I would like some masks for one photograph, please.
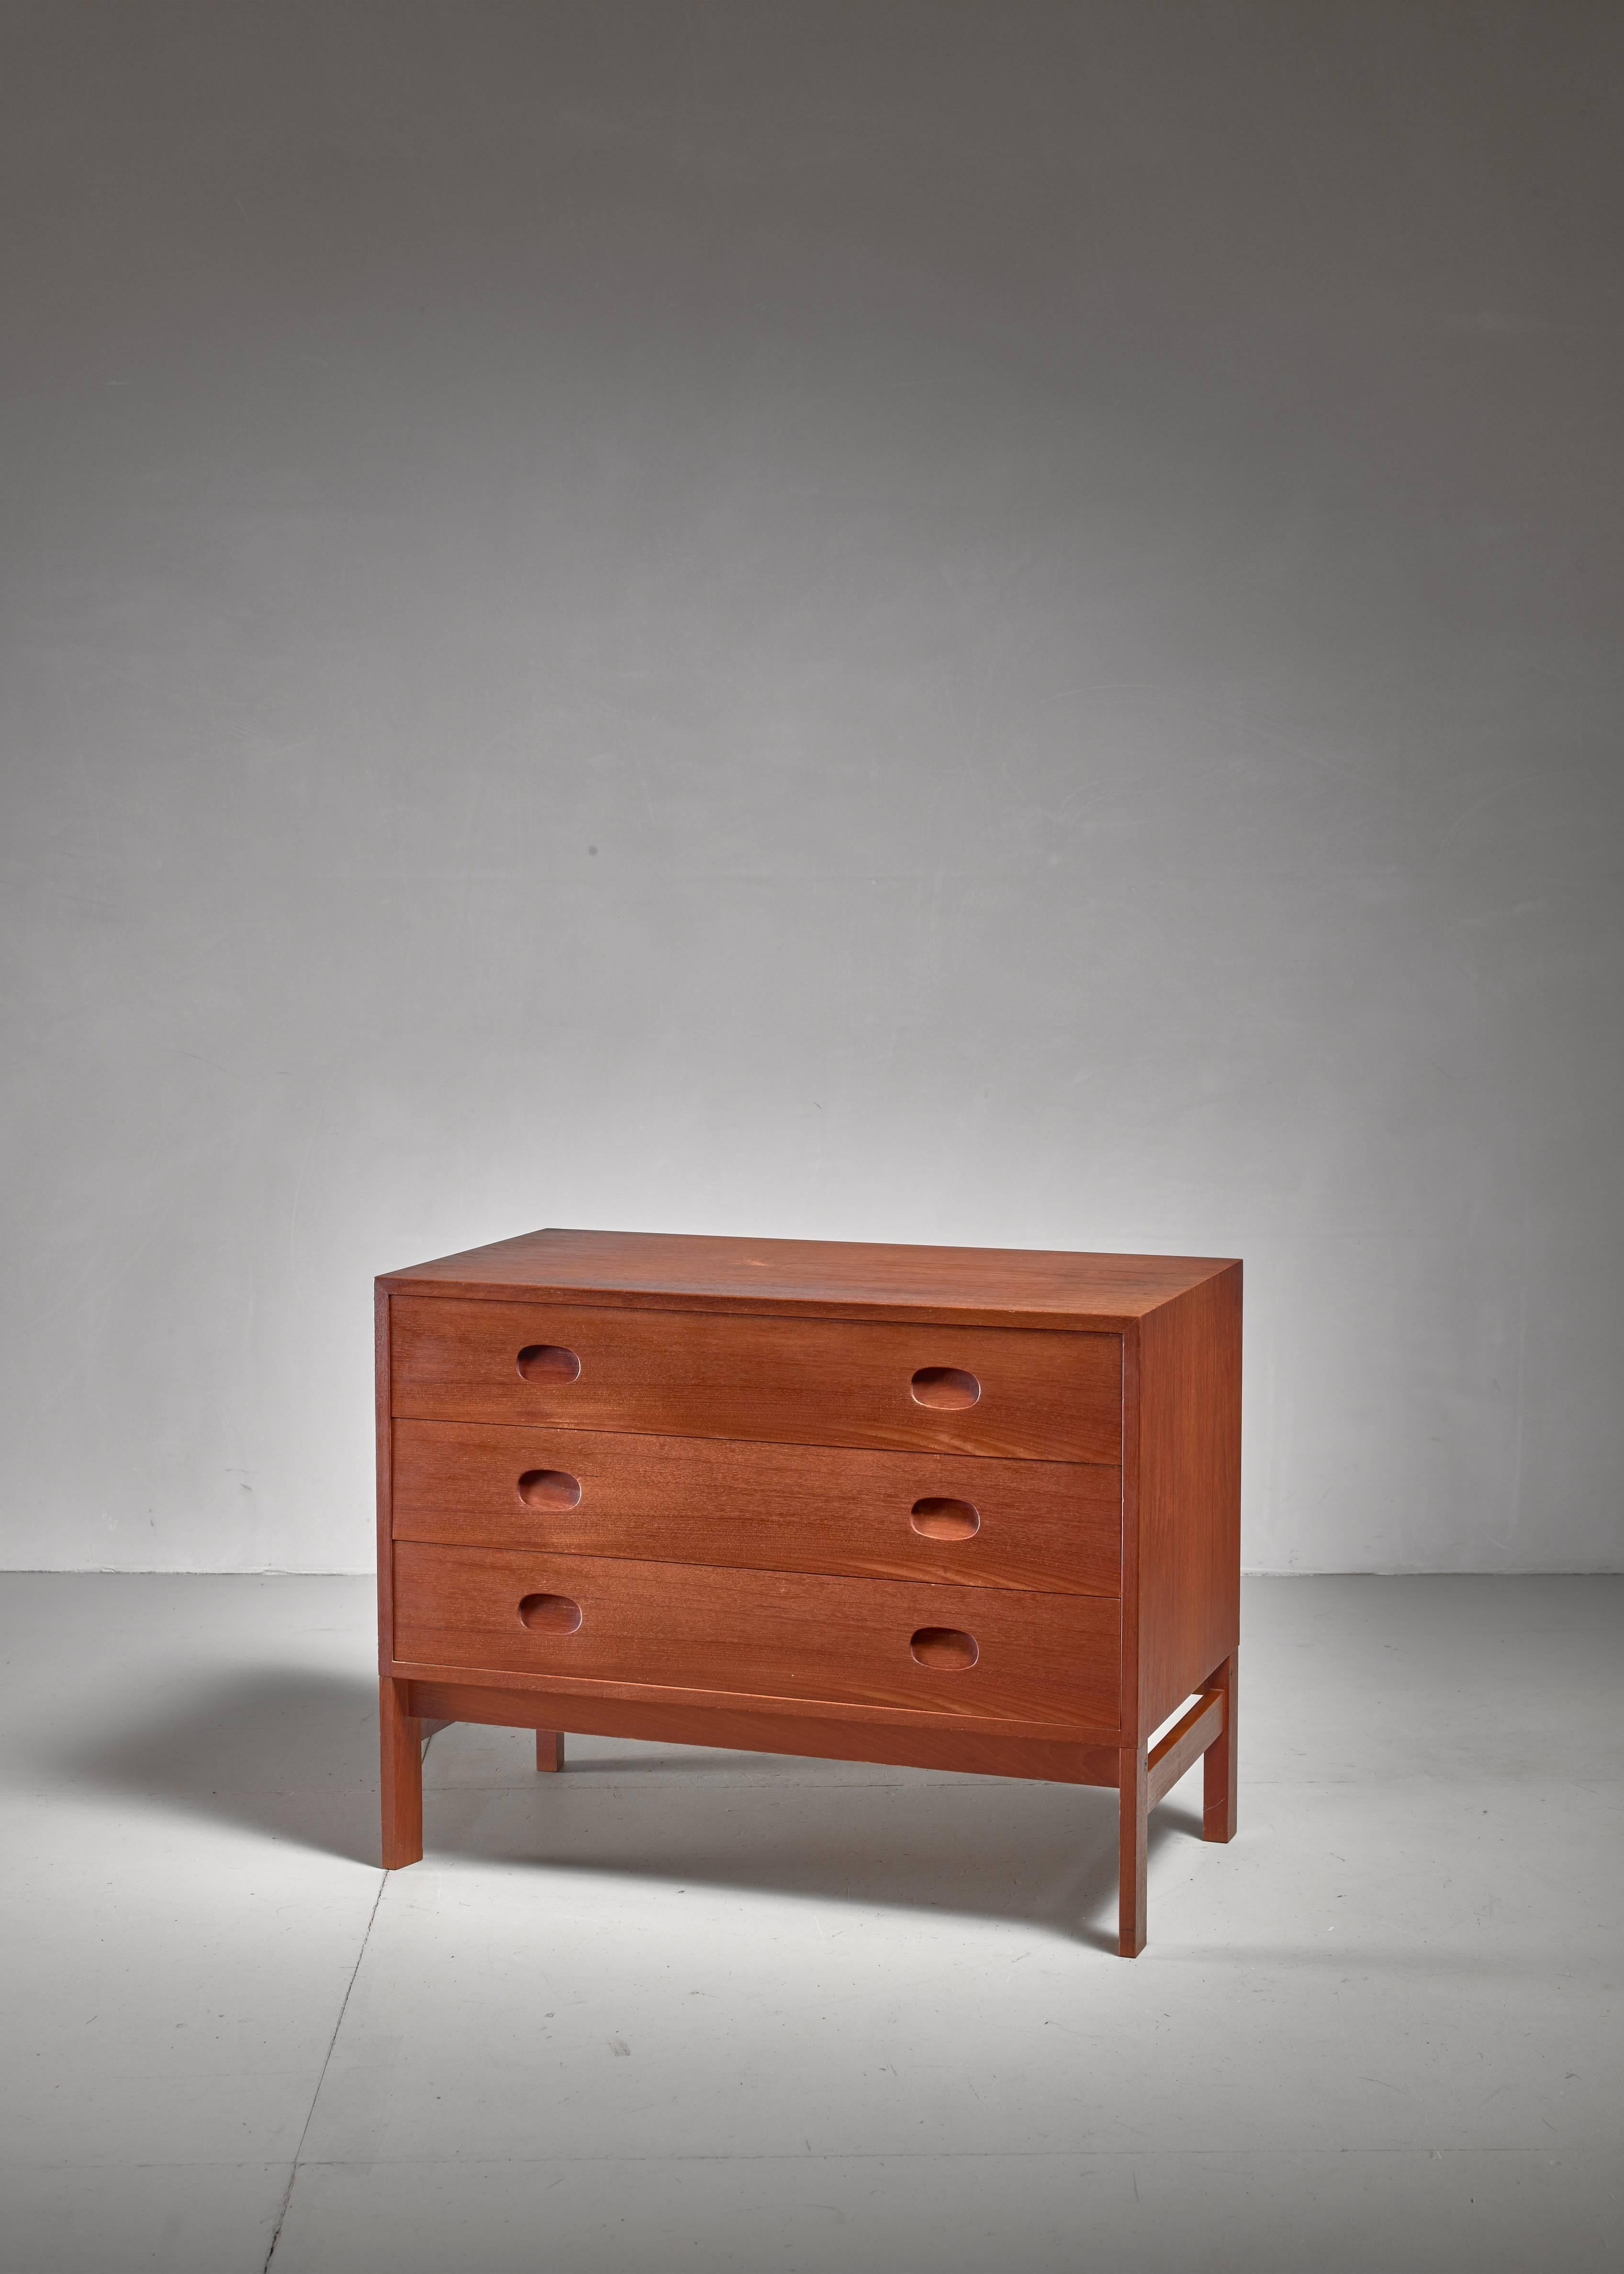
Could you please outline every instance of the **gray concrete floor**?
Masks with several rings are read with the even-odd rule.
[[[347,1579],[11,1576],[0,1583],[5,1669],[0,2261],[8,2274],[665,2274],[671,2269],[1037,2274],[1054,2270],[1610,2270],[1624,2265],[1624,2037],[1617,2013],[1624,1942],[1624,1580],[1327,1579],[1249,1583],[1244,1609],[1241,1835],[1229,1849],[1202,1846],[1194,1777],[1154,1818],[1149,1951],[1132,1964],[1113,1957],[1114,1795],[579,1739],[562,1780],[538,1780],[523,1733],[448,1729],[429,1749],[426,1862],[386,1880],[377,1868],[369,1585]]]

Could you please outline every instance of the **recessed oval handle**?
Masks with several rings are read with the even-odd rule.
[[[964,1630],[943,1627],[925,1627],[914,1631],[910,1639],[910,1653],[916,1664],[935,1670],[964,1670],[975,1666],[980,1653],[974,1637]]]
[[[979,1511],[974,1504],[961,1499],[940,1496],[927,1496],[914,1502],[910,1517],[911,1527],[922,1537],[946,1541],[960,1541],[973,1538],[981,1526]]]
[[[528,1345],[518,1352],[516,1363],[519,1374],[529,1382],[545,1386],[559,1386],[575,1382],[580,1374],[581,1364],[578,1354],[565,1346],[548,1344]]]
[[[979,1379],[967,1370],[948,1367],[921,1367],[913,1374],[911,1387],[914,1401],[923,1406],[945,1410],[960,1410],[974,1405],[982,1394]]]
[[[523,1623],[531,1630],[562,1634],[575,1631],[582,1623],[582,1609],[575,1600],[560,1594],[539,1593],[524,1596],[518,1607],[518,1615]]]
[[[560,1470],[536,1469],[523,1472],[516,1481],[519,1497],[530,1508],[545,1510],[568,1510],[578,1505],[582,1496],[580,1481],[568,1472]]]

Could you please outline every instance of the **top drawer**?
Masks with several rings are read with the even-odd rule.
[[[1121,1341],[1116,1335],[854,1322],[819,1319],[502,1303],[395,1296],[391,1303],[392,1412],[398,1418],[517,1424],[1115,1464],[1120,1458]]]

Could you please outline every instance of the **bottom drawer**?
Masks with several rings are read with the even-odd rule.
[[[401,1664],[505,1672],[1054,1723],[1102,1736],[1117,1729],[1121,1636],[1117,1600],[636,1562],[624,1557],[558,1557],[517,1550],[450,1547],[402,1542],[395,1547],[395,1660]]]

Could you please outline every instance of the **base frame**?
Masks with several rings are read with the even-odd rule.
[[[650,1705],[530,1685],[515,1687],[509,1678],[427,1678],[405,1669],[380,1678],[380,1742],[383,1868],[401,1870],[423,1855],[422,1759],[426,1734],[454,1721],[534,1729],[538,1773],[558,1773],[564,1768],[566,1732],[618,1736],[748,1751],[930,1767],[1116,1788],[1119,1796],[1119,1955],[1138,1956],[1147,1942],[1148,1815],[1199,1759],[1204,1764],[1203,1839],[1225,1842],[1235,1837],[1237,1792],[1237,1653],[1231,1651],[1200,1686],[1184,1713],[1153,1745],[965,1730],[891,1727],[744,1706]]]

